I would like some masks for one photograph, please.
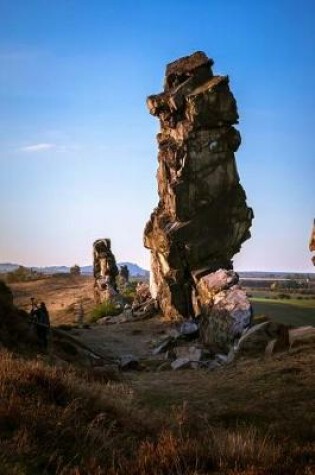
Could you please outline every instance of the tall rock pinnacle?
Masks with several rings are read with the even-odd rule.
[[[235,99],[229,88],[229,77],[213,75],[212,70],[213,61],[202,52],[197,52],[189,56],[181,58],[167,65],[163,92],[146,98],[149,112],[160,120],[160,130],[157,136],[159,150],[157,175],[159,202],[145,228],[144,235],[144,244],[151,252],[152,287],[156,288],[156,295],[165,318],[187,318],[197,314],[196,303],[201,297],[199,290],[200,279],[221,269],[232,270],[232,258],[240,249],[242,243],[251,236],[249,231],[253,217],[253,210],[246,205],[246,195],[240,183],[234,155],[241,142],[240,133],[232,126],[238,122],[238,113]]]

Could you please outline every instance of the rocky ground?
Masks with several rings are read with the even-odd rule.
[[[299,345],[270,356],[263,354],[235,358],[231,363],[212,368],[185,369],[173,370],[165,357],[166,351],[156,353],[155,348],[170,335],[175,335],[179,328],[174,324],[162,322],[158,315],[146,320],[104,325],[96,324],[81,330],[73,326],[72,299],[84,293],[91,300],[91,279],[58,277],[28,284],[14,284],[15,302],[26,305],[31,294],[52,304],[51,314],[53,326],[51,346],[47,354],[30,355],[25,359],[9,355],[0,347],[0,395],[4,402],[0,415],[0,468],[4,474],[25,474],[62,473],[99,475],[104,473],[161,474],[204,474],[208,473],[236,475],[311,475],[315,469],[315,419],[314,392],[315,349],[312,343]],[[180,339],[172,349],[198,346],[198,342]],[[46,451],[41,451],[41,433],[48,435]],[[137,364],[121,367],[131,354]],[[33,414],[34,403],[44,409]],[[72,323],[60,330],[60,324]],[[82,439],[86,448],[82,453]]]

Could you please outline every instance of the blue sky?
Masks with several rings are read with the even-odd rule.
[[[242,144],[236,156],[242,183],[255,213],[251,240],[244,244],[240,253],[235,259],[235,267],[240,270],[273,270],[312,271],[308,242],[315,211],[314,181],[315,89],[315,2],[311,0],[226,0],[165,1],[45,0],[0,0],[0,262],[17,262],[25,265],[86,264],[91,263],[91,248],[93,239],[111,236],[116,259],[133,261],[148,267],[149,257],[141,242],[144,225],[157,201],[156,181],[157,151],[155,137],[158,127],[157,121],[147,113],[145,96],[161,91],[166,63],[197,50],[202,50],[215,60],[214,71],[218,74],[228,74],[239,107]]]

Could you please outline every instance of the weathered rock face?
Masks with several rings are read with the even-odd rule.
[[[232,258],[240,249],[242,243],[250,237],[249,230],[254,213],[246,204],[246,195],[239,181],[234,154],[240,144],[240,133],[232,126],[239,121],[236,102],[229,88],[228,76],[214,76],[211,69],[214,62],[201,52],[182,58],[168,65],[166,69],[164,92],[148,97],[147,105],[151,114],[158,117],[160,122],[160,131],[157,136],[159,148],[158,159],[159,164],[157,173],[159,202],[145,228],[144,245],[151,250],[151,284],[165,318],[187,318],[195,315],[207,305],[212,307],[214,294],[207,285],[207,297],[202,290],[202,279],[221,269],[232,270]]]
[[[119,271],[119,287],[120,291],[125,290],[127,285],[129,281],[129,271],[127,265],[121,265]]]
[[[96,303],[100,303],[105,300],[109,300],[114,297],[117,292],[116,278],[118,274],[118,269],[115,258],[111,250],[111,243],[110,239],[99,239],[94,242],[93,247],[93,259],[94,283],[94,295]]]
[[[312,231],[309,246],[309,248],[311,252],[315,252],[315,218]],[[315,254],[312,258],[313,265],[315,266]]]
[[[214,273],[209,274],[201,278],[197,284],[197,303],[200,307],[201,321],[201,338],[203,342],[214,350],[220,350],[228,353],[235,340],[241,337],[243,331],[250,326],[252,317],[252,308],[249,300],[244,290],[238,284],[238,275],[232,271],[228,271],[220,269]]]

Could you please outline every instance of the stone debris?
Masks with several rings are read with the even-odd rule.
[[[182,369],[190,367],[190,364],[191,362],[189,358],[178,358],[172,362],[171,365],[172,369],[175,370]]]
[[[167,337],[156,347],[152,350],[152,354],[155,355],[157,355],[165,352],[174,344],[174,340],[171,336]]]
[[[186,336],[198,336],[199,331],[199,327],[197,323],[189,321],[186,321],[181,325],[180,330],[180,334]]]
[[[269,354],[276,350],[275,346],[277,345],[277,350],[279,351],[284,350],[289,348],[289,327],[278,323],[268,321],[252,326],[254,327],[249,328],[239,340],[235,350],[238,355],[252,355],[263,354],[265,351]],[[274,345],[269,342],[273,340],[277,340]]]
[[[278,339],[273,339],[268,342],[266,347],[265,350],[265,355],[267,356],[271,356],[276,352],[277,340]]]
[[[229,88],[228,76],[214,76],[211,68],[214,62],[200,51],[167,65],[163,92],[147,98],[149,112],[160,120],[160,131],[157,136],[159,149],[158,158],[159,165],[157,174],[159,202],[145,228],[144,235],[144,244],[151,252],[151,267],[150,286],[166,319],[182,320],[201,315],[206,319],[219,321],[221,313],[225,325],[210,324],[214,342],[225,349],[248,324],[248,309],[239,308],[225,293],[223,301],[211,312],[214,294],[223,291],[227,292],[238,282],[238,275],[232,272],[232,258],[240,249],[242,243],[251,236],[249,232],[254,213],[246,204],[246,195],[240,183],[234,155],[240,144],[240,133],[232,126],[238,122],[236,102]],[[238,287],[238,293],[233,292],[233,299],[240,303],[242,290]],[[215,334],[218,327],[219,337]],[[229,308],[224,308],[224,301]],[[222,332],[229,333],[223,337]]]
[[[138,282],[136,289],[136,294],[132,305],[132,309],[134,317],[142,319],[154,317],[153,316],[157,313],[158,309],[158,304],[156,299],[151,296],[150,288],[148,284],[144,282]]]
[[[178,347],[175,349],[175,353],[177,358],[188,358],[190,362],[199,362],[202,358],[203,354],[203,350],[194,346],[189,346],[191,347],[182,346],[184,347]]]
[[[220,270],[220,280],[225,290],[219,290],[223,287],[217,284],[212,288],[213,279],[202,278],[199,284],[201,299],[201,312],[202,316],[201,321],[201,339],[207,346],[220,349],[227,353],[232,348],[235,341],[250,327],[252,318],[252,306],[244,290],[238,285],[233,285],[238,279],[238,275],[233,272]],[[226,278],[223,279],[224,273]]]
[[[123,313],[117,316],[106,316],[98,319],[97,322],[98,325],[120,324],[130,321],[130,318]]]
[[[111,243],[110,239],[98,239],[93,244],[93,262],[94,284],[94,301],[99,304],[105,301],[114,300],[118,293],[116,278],[118,275],[118,269],[115,258],[111,250]]]
[[[315,345],[315,328],[311,326],[304,326],[302,327],[296,328],[289,330],[289,338],[290,348],[293,348],[304,345]]]
[[[122,371],[131,370],[135,370],[139,368],[139,360],[133,355],[124,355],[120,357],[119,367]]]
[[[135,311],[139,307],[152,299],[152,298],[149,285],[145,282],[138,282],[137,286],[136,287],[136,293],[133,304],[133,308]]]

